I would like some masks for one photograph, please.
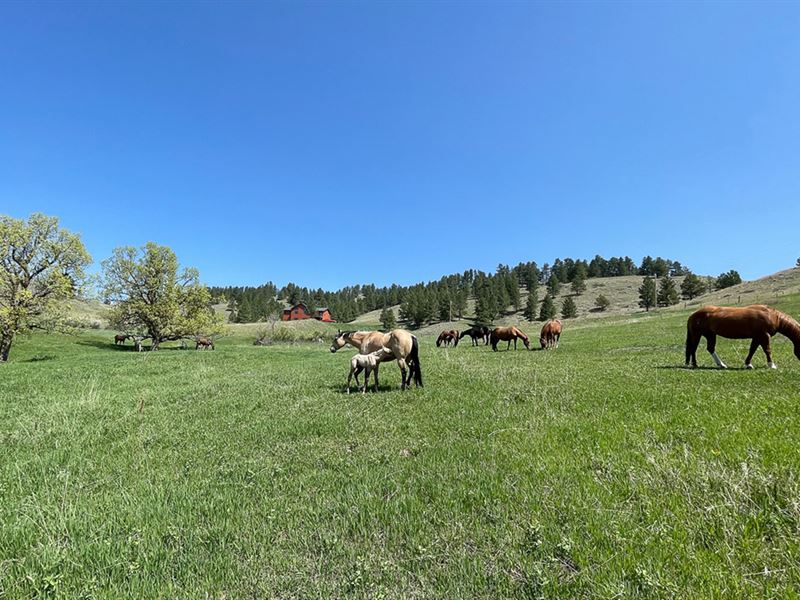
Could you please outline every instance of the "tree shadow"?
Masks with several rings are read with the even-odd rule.
[[[137,352],[134,345],[122,345],[114,344],[113,341],[109,342],[93,339],[94,340],[87,339],[85,340],[79,340],[77,343],[84,346],[91,346],[99,349],[117,351]],[[194,350],[194,348],[182,348],[179,346],[169,346],[161,345],[157,352],[167,351]],[[142,352],[150,352],[151,347],[148,345],[142,345]]]
[[[36,355],[22,362],[30,363],[48,361],[55,360],[57,356],[53,355]]]

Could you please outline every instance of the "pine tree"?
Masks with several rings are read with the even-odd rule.
[[[549,291],[545,296],[541,306],[539,318],[543,321],[554,318],[556,314],[556,308],[552,297]]]
[[[396,319],[394,313],[392,309],[388,307],[384,307],[380,315],[380,321],[384,330],[389,331],[396,327]]]
[[[660,280],[657,299],[659,306],[669,306],[677,304],[679,300],[678,293],[674,280],[670,277],[665,277]]]
[[[721,274],[716,280],[716,289],[724,289],[741,283],[742,281],[741,277],[738,272],[734,270],[729,271]]]
[[[571,287],[573,293],[577,295],[581,295],[586,290],[586,286],[585,279],[581,274],[582,273],[577,273],[575,277],[572,282]]]
[[[554,296],[558,295],[560,288],[560,282],[558,278],[554,272],[549,279],[547,284],[548,292],[550,295]]]
[[[706,287],[702,280],[696,275],[692,273],[688,273],[685,277],[681,284],[681,293],[684,299],[692,299],[706,292]]]
[[[563,318],[573,318],[577,316],[577,307],[574,300],[571,296],[567,296],[564,300],[562,304],[562,308],[561,313]]]
[[[515,311],[519,311],[521,303],[521,298],[518,280],[512,275],[508,275],[506,281],[506,289],[509,299],[509,303],[513,306]]]
[[[535,286],[529,293],[524,311],[524,316],[528,321],[532,321],[536,320],[538,300],[538,290]]]
[[[610,301],[605,295],[601,294],[595,299],[595,304],[596,308],[600,311],[605,311],[610,305]]]
[[[647,311],[656,304],[656,288],[655,279],[650,276],[646,276],[644,279],[642,284],[639,289],[639,306],[645,308]]]
[[[480,325],[491,325],[497,313],[496,304],[488,286],[480,290],[476,302],[476,322]]]

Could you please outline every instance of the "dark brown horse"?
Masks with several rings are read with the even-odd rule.
[[[490,331],[488,327],[484,326],[473,326],[473,327],[460,333],[459,338],[460,339],[466,336],[471,337],[473,346],[477,346],[479,338],[483,340],[485,345],[489,343]]]
[[[706,306],[693,313],[689,318],[687,324],[686,353],[686,366],[697,367],[696,353],[701,337],[707,338],[707,349],[719,368],[727,368],[715,351],[717,336],[733,339],[752,339],[750,349],[745,361],[746,368],[752,369],[751,359],[760,345],[763,350],[770,368],[777,368],[772,359],[771,350],[771,337],[780,332],[793,342],[795,356],[800,360],[800,324],[788,315],[765,305],[752,305],[745,307],[726,307]]]
[[[124,345],[126,340],[130,337],[132,337],[132,336],[124,334],[119,334],[115,335],[114,340],[115,345],[121,344]]]
[[[542,349],[553,348],[553,347],[558,348],[559,339],[562,331],[562,325],[559,319],[553,319],[547,321],[542,328],[540,335],[540,344]]]
[[[210,338],[201,337],[196,339],[196,350],[201,349],[208,349],[213,350],[215,349],[213,340]]]
[[[497,327],[491,332],[490,341],[493,351],[497,351],[497,345],[498,341],[508,341],[507,350],[510,349],[511,341],[514,341],[515,351],[517,348],[517,339],[522,339],[525,347],[529,349],[530,347],[528,336],[516,327],[512,326],[508,327]]]
[[[439,347],[443,344],[448,347],[452,343],[455,347],[458,342],[459,336],[458,332],[454,330],[447,331],[442,331],[436,341],[436,346]]]

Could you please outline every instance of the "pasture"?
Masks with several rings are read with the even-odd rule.
[[[112,332],[90,331],[76,337],[35,335],[16,344],[12,361],[0,370],[0,597],[343,597],[558,597],[791,597],[800,587],[800,410],[800,367],[786,338],[773,339],[778,371],[767,370],[762,352],[755,356],[756,371],[717,370],[701,344],[699,370],[683,369],[686,310],[566,321],[559,350],[494,352],[488,347],[435,348],[435,335],[420,338],[425,389],[399,392],[400,372],[392,362],[381,367],[381,393],[344,395],[351,349],[331,355],[326,343],[253,347],[251,337],[222,338],[214,352],[170,349],[151,354],[113,347]],[[741,367],[749,342],[721,340],[717,350],[730,367]],[[784,296],[776,307],[800,316],[800,296]],[[540,323],[519,323],[537,346]]]

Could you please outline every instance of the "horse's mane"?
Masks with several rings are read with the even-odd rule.
[[[790,338],[794,343],[800,343],[800,323],[789,315],[780,311],[776,311],[778,318],[778,331]]]

